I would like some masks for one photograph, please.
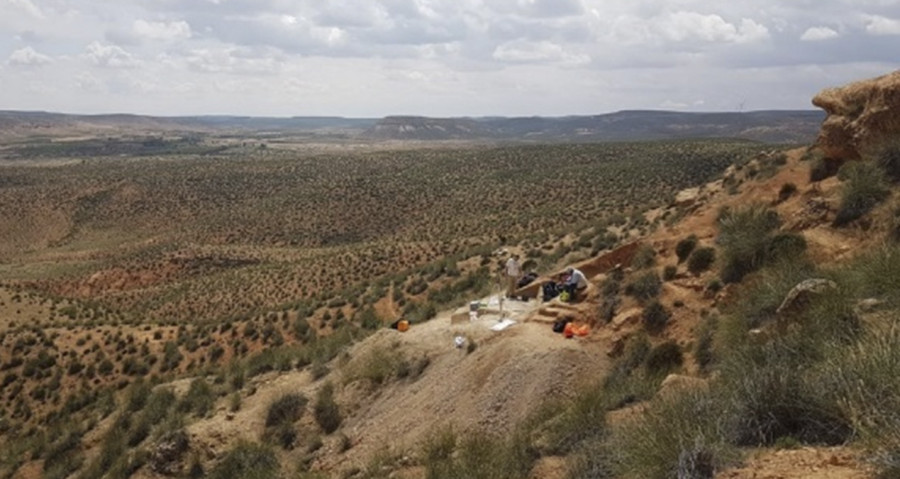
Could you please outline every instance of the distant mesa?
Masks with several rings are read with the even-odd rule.
[[[108,115],[76,115],[42,112],[0,111],[0,136],[10,137],[37,134],[58,137],[79,134],[148,134],[164,132],[186,132],[211,133],[224,131],[275,134],[329,135],[344,139],[374,141],[405,140],[424,141],[447,140],[551,142],[583,142],[726,138],[778,143],[810,144],[815,139],[825,115],[818,110],[689,113],[651,110],[632,110],[599,115],[551,117],[506,117],[436,118],[417,116],[390,116],[380,119],[332,117],[292,117],[288,118],[227,116],[156,117],[118,114]]]
[[[825,110],[827,117],[822,126],[817,142],[826,157],[837,159],[857,159],[868,151],[876,149],[888,140],[900,137],[900,70],[876,78],[855,82],[842,87],[825,89],[813,98],[813,104]]]
[[[825,116],[819,111],[778,111],[691,113],[647,110],[633,110],[600,115],[555,117],[494,117],[441,119],[410,116],[396,116],[384,118],[362,134],[364,138],[382,140],[493,140],[548,142],[564,141],[626,141],[713,138],[733,138],[775,143],[812,143]]]

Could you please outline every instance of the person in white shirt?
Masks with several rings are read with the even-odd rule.
[[[507,260],[506,265],[507,289],[506,296],[509,298],[513,297],[517,287],[517,283],[522,274],[520,265],[518,261],[518,255],[513,255]]]
[[[569,292],[570,301],[574,301],[576,297],[576,293],[582,293],[587,287],[588,283],[584,274],[580,270],[570,267],[565,270],[567,278],[563,287],[565,291]]]

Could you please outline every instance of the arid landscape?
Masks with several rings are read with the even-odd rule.
[[[900,178],[900,72],[822,93],[814,101],[822,112],[692,115],[639,112],[557,119],[296,118],[292,119],[180,118],[3,113],[0,117],[0,471],[1,477],[426,478],[891,478],[900,474],[900,416],[898,308],[900,212],[896,183]],[[572,264],[590,280],[585,296],[572,303],[538,298],[541,285]],[[503,301],[503,266],[511,253],[539,278]],[[566,317],[584,330],[572,339],[553,332],[552,324]],[[402,318],[412,325],[405,333],[389,326]]]

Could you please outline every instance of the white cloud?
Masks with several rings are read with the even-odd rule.
[[[839,36],[838,32],[828,27],[811,27],[804,32],[800,38],[803,41],[820,41],[835,38]]]
[[[132,55],[119,46],[113,45],[105,45],[95,41],[87,46],[85,55],[94,65],[113,68],[128,68],[135,67],[139,64]]]
[[[4,4],[8,4],[17,9],[26,13],[35,18],[41,19],[45,18],[44,12],[30,0],[4,0],[0,1],[0,5]]]
[[[590,59],[588,55],[569,52],[562,46],[549,41],[533,42],[521,40],[514,41],[505,43],[497,47],[492,54],[493,58],[501,61],[518,63],[543,62],[561,62],[570,65],[582,65],[590,63]]]
[[[866,31],[871,34],[876,35],[900,35],[900,20],[896,20],[891,18],[875,15],[863,15],[866,22]]]
[[[659,32],[667,39],[678,42],[694,40],[719,43],[748,43],[767,39],[769,35],[768,29],[763,25],[751,19],[743,18],[739,25],[731,24],[718,14],[702,14],[695,12],[680,11],[664,17],[657,21]]]
[[[189,24],[185,21],[161,22],[150,22],[140,19],[134,22],[133,27],[133,31],[137,36],[152,40],[169,41],[182,40],[191,38],[192,32]]]
[[[10,56],[7,64],[21,66],[38,66],[48,64],[52,62],[52,58],[36,51],[32,47],[28,46],[14,51]]]

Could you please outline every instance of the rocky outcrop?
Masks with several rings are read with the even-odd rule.
[[[827,158],[840,159],[857,159],[869,152],[876,150],[887,141],[900,135],[900,70],[872,79],[852,83],[843,87],[825,89],[813,98],[813,104],[825,110],[827,116],[822,126],[817,142]]]
[[[827,279],[815,278],[802,281],[790,290],[781,304],[775,312],[778,317],[802,311],[809,303],[812,297],[827,294],[839,288],[836,283]]]

